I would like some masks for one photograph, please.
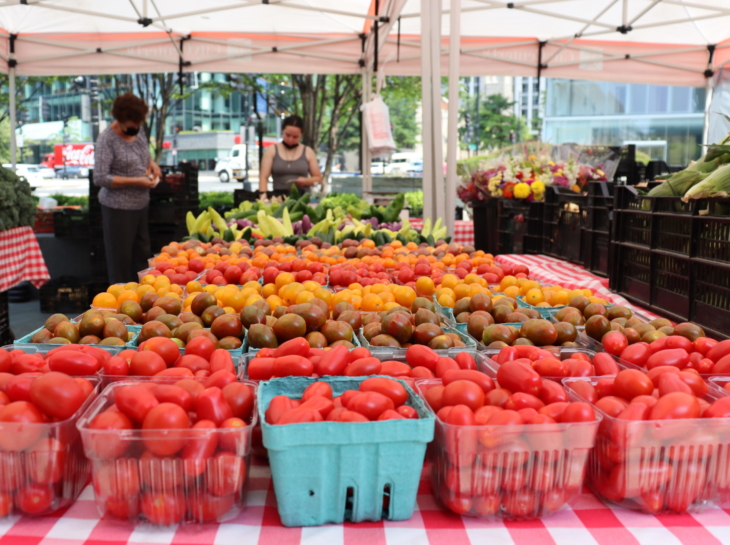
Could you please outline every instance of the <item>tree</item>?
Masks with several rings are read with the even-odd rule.
[[[501,95],[497,94],[479,98],[477,115],[474,104],[475,100],[464,100],[459,116],[466,121],[459,128],[459,132],[462,149],[466,149],[470,141],[477,144],[477,152],[481,149],[491,149],[501,147],[511,143],[519,138],[523,131],[524,122],[510,111],[514,104]]]

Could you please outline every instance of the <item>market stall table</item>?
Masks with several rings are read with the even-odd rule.
[[[519,522],[488,522],[474,517],[461,517],[440,509],[433,498],[426,469],[423,474],[416,509],[411,519],[405,521],[352,523],[316,527],[288,528],[282,526],[278,515],[268,465],[255,461],[251,468],[247,508],[239,514],[222,523],[161,527],[145,524],[134,524],[114,518],[100,518],[93,497],[92,486],[87,487],[76,502],[64,512],[40,518],[10,517],[0,521],[0,545],[80,545],[185,544],[208,545],[288,544],[359,545],[414,545],[428,543],[432,545],[509,545],[540,545],[547,544],[586,545],[663,544],[713,545],[730,542],[730,515],[727,510],[713,509],[697,514],[655,516],[606,506],[586,490],[570,507],[542,520]]]

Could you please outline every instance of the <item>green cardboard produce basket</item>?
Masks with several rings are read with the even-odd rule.
[[[358,423],[324,422],[273,426],[266,423],[265,413],[273,396],[284,395],[299,399],[307,386],[318,380],[330,383],[336,396],[349,389],[358,389],[361,382],[369,377],[328,377],[321,379],[306,377],[287,377],[260,383],[258,394],[258,406],[264,445],[268,450],[272,476],[281,521],[286,526],[314,526],[331,523],[389,520],[406,520],[413,514],[427,444],[433,439],[435,416],[418,395],[404,382],[409,395],[408,404],[417,410],[420,419],[413,419]]]

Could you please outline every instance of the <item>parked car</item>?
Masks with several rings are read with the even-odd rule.
[[[419,154],[415,153],[396,153],[391,156],[389,164],[385,168],[385,174],[388,175],[403,176],[407,175],[409,169],[413,168],[414,163],[420,162],[422,168],[423,157]]]
[[[423,176],[423,161],[413,161],[410,166],[407,170],[407,175],[409,176],[418,177]]]
[[[87,167],[73,166],[66,165],[66,167],[62,166],[56,169],[56,178],[66,179],[75,178],[87,178],[89,174],[89,170]]]
[[[37,187],[43,183],[44,179],[40,171],[40,166],[29,164],[16,164],[15,171],[17,175],[25,178],[32,187]],[[12,169],[12,164],[3,164],[3,168]]]
[[[371,164],[371,174],[376,175],[381,175],[385,174],[385,163],[382,161],[372,161]]]

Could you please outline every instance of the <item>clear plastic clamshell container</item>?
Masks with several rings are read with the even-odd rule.
[[[440,506],[457,514],[485,518],[491,520],[526,520],[544,517],[554,513],[581,493],[586,465],[600,421],[592,422],[498,426],[494,425],[464,426],[450,425],[436,418],[435,438],[430,450],[432,491]],[[443,384],[437,379],[417,380],[417,387],[422,396],[431,388]],[[580,400],[573,393],[570,400]]]
[[[94,429],[90,426],[96,417],[114,406],[116,392],[139,381],[123,381],[110,384],[83,415],[77,424],[83,440],[84,451],[91,462],[93,484],[96,503],[100,513],[134,521],[145,521],[160,525],[168,525],[183,522],[212,522],[228,519],[245,508],[247,486],[249,479],[251,444],[251,432],[257,421],[257,410],[255,400],[251,420],[245,427],[236,428],[166,430],[134,430]],[[208,442],[215,447],[204,457],[187,457],[183,450],[191,441]],[[257,385],[249,381],[242,381],[256,393]],[[151,378],[150,382],[166,383]]]

